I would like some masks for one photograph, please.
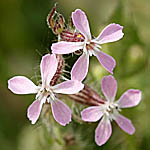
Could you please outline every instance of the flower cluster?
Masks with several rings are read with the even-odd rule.
[[[130,120],[129,120],[120,114],[122,108],[127,108],[132,107],[138,105],[141,100],[141,93],[139,90],[131,89],[127,91],[121,96],[119,100],[114,101],[116,95],[117,87],[117,83],[115,79],[112,75],[104,76],[101,82],[101,88],[104,95],[105,99],[100,96],[86,84],[85,86],[82,82],[85,78],[87,76],[89,64],[89,56],[96,56],[96,57],[100,63],[109,73],[113,74],[113,70],[116,65],[115,59],[103,52],[101,45],[105,43],[114,42],[119,40],[123,37],[124,33],[122,31],[123,27],[118,24],[113,23],[106,26],[98,36],[98,37],[93,39],[90,30],[89,23],[85,14],[82,10],[78,9],[72,13],[72,19],[69,27],[65,27],[65,21],[62,15],[56,12],[56,4],[50,13],[47,18],[48,25],[52,30],[54,34],[58,36],[58,42],[52,44],[51,48],[52,50],[52,54],[47,54],[43,56],[40,64],[41,80],[40,84],[37,86],[30,80],[23,76],[17,76],[12,78],[8,80],[8,87],[13,93],[18,94],[31,94],[36,93],[35,101],[30,105],[27,111],[27,116],[33,125],[35,124],[39,117],[44,103],[47,103],[51,105],[51,108],[54,119],[60,124],[64,126],[71,121],[71,111],[69,107],[64,103],[58,99],[57,94],[68,94],[71,99],[83,104],[91,106],[81,111],[81,117],[83,121],[88,122],[95,122],[101,120],[95,132],[95,139],[96,143],[100,146],[104,144],[110,137],[112,132],[111,121],[115,120],[119,127],[129,134],[134,134],[135,129]],[[70,54],[68,53],[82,54],[77,61],[76,61],[71,70],[71,79],[65,79],[65,81],[60,82],[59,78],[61,78],[62,70],[64,63],[62,55],[65,54]]]

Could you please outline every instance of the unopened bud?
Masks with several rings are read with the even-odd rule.
[[[51,86],[54,86],[59,80],[63,72],[64,66],[65,66],[64,59],[62,55],[56,55],[56,56],[58,63],[57,70],[50,83]]]
[[[97,106],[105,103],[105,100],[98,95],[100,94],[96,94],[98,93],[92,89],[87,85],[85,85],[83,90],[82,90],[78,93],[76,94],[68,95],[71,99],[72,100],[73,100],[84,105],[95,106]]]
[[[49,14],[48,13],[47,19],[47,23],[49,27],[50,28],[51,28],[54,34],[58,35],[64,30],[65,24],[65,20],[62,14],[61,14],[57,12],[56,11],[56,3]]]

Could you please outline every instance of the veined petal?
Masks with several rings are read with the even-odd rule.
[[[101,82],[101,86],[103,93],[108,101],[114,101],[115,95],[116,97],[117,87],[117,83],[114,77],[110,75],[108,76],[104,76]]]
[[[83,49],[84,45],[84,42],[68,42],[60,41],[62,42],[58,42],[51,45],[53,46],[51,48],[53,53],[58,54],[67,54],[77,51],[75,50]]]
[[[80,82],[76,80],[67,80],[69,81],[65,81],[52,87],[52,89],[54,92],[55,93],[70,94],[76,94],[77,93],[84,88],[84,84],[83,84]]]
[[[71,79],[74,80],[83,81],[86,76],[88,72],[89,62],[89,55],[83,52],[83,53],[75,63],[71,71]]]
[[[58,64],[58,62],[56,58],[56,55],[54,54],[48,54],[44,56],[43,56],[41,61],[40,68],[41,72],[42,84],[47,84],[45,85],[49,86],[51,80],[56,72]]]
[[[76,9],[75,12],[72,13],[72,17],[73,23],[75,26],[79,31],[80,32],[88,39],[91,39],[91,35],[89,25],[89,23],[85,13],[81,10],[80,9]]]
[[[27,111],[27,116],[33,125],[34,124],[35,124],[38,119],[39,118],[42,106],[42,105],[41,101],[37,100],[35,100],[29,107]]]
[[[93,106],[89,107],[85,109],[81,112],[81,116],[83,121],[91,122],[95,122],[99,120],[103,115],[104,114],[102,110],[103,110],[101,106]]]
[[[123,27],[118,24],[116,24],[112,23],[114,24],[109,24],[109,25],[105,27],[98,37],[95,39],[101,44],[112,42],[119,40],[123,37],[124,33],[122,32],[123,28]]]
[[[8,80],[8,89],[10,89],[13,93],[18,94],[28,94],[37,93],[37,87],[32,81],[27,78],[23,76],[17,76],[15,77],[14,77]]]
[[[142,94],[140,90],[130,89],[131,90],[127,90],[120,98],[117,102],[120,108],[125,108],[132,107],[138,105],[141,100]]]
[[[97,144],[97,145],[101,146],[101,145],[105,144],[110,137],[112,132],[112,129],[110,121],[107,117],[103,117],[98,126],[96,129],[95,134],[95,140]]]
[[[116,62],[114,58],[109,55],[106,55],[108,54],[101,52],[103,51],[94,51],[94,54],[97,58],[104,68],[112,74],[113,74],[113,69],[115,68],[116,64]]]
[[[61,101],[59,100],[54,100],[56,101],[52,101],[51,104],[52,112],[55,119],[58,123],[64,126],[65,126],[67,123],[68,125],[71,120],[71,111],[69,107]]]
[[[130,120],[123,116],[119,114],[118,113],[115,120],[119,127],[126,132],[131,135],[135,132],[135,129],[131,121],[132,120]]]

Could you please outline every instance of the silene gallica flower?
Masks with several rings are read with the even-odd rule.
[[[138,105],[141,100],[141,91],[133,89],[130,89],[125,92],[117,101],[114,101],[116,95],[117,89],[117,83],[113,76],[110,75],[108,76],[103,77],[101,84],[102,91],[105,97],[106,97],[106,101],[104,101],[104,104],[100,104],[99,106],[92,106],[85,109],[81,112],[82,120],[89,122],[95,122],[101,119],[101,120],[95,132],[95,139],[96,143],[100,146],[106,143],[106,141],[110,138],[112,131],[111,122],[113,119],[117,123],[119,127],[129,134],[132,135],[135,131],[135,129],[130,120],[123,116],[118,112],[120,112],[122,108],[127,108],[132,107]]]
[[[57,43],[52,44],[51,50],[52,48],[53,53],[58,54],[67,54],[83,49],[83,53],[79,58],[74,65],[72,69],[71,74],[72,79],[76,79],[80,81],[82,81],[86,76],[88,71],[89,61],[89,56],[95,55],[97,58],[104,68],[112,74],[113,74],[113,70],[116,64],[115,60],[110,56],[101,51],[100,52],[101,46],[101,44],[112,42],[116,41],[122,38],[124,34],[123,35],[122,29],[123,31],[123,27],[118,24],[110,24],[104,28],[97,38],[93,39],[92,39],[90,31],[89,24],[87,18],[85,14],[82,10],[78,9],[73,12],[72,15],[72,20],[75,27],[81,34],[85,38],[83,42],[73,42],[61,41]]]
[[[13,93],[18,94],[28,94],[37,93],[35,100],[29,107],[27,111],[27,117],[31,120],[32,124],[36,124],[35,123],[39,117],[42,107],[43,104],[47,102],[51,104],[52,113],[56,121],[60,124],[64,126],[70,122],[71,120],[71,111],[68,106],[61,101],[57,99],[55,93],[69,94],[73,94],[77,93],[81,90],[82,90],[84,86],[81,82],[74,80],[69,80],[53,86],[50,85],[50,83],[57,70],[58,62],[55,54],[49,55],[51,54],[46,54],[48,55],[43,56],[41,61],[40,68],[41,74],[42,84],[36,86],[32,81],[27,78],[23,76],[16,76],[12,78],[8,81],[8,87]]]

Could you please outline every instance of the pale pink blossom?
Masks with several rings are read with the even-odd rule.
[[[82,10],[78,9],[74,11],[72,14],[72,19],[74,24],[76,28],[85,38],[86,39],[82,42],[71,42],[61,41],[57,43],[52,44],[52,49],[53,53],[58,54],[68,54],[74,52],[78,50],[83,49],[83,54],[82,54],[74,65],[72,69],[71,74],[72,79],[76,79],[80,81],[82,81],[86,76],[88,71],[89,61],[89,56],[95,55],[97,58],[104,68],[112,74],[113,74],[113,70],[116,64],[115,59],[101,51],[101,44],[117,41],[122,38],[124,34],[123,35],[122,29],[123,31],[123,27],[118,24],[113,24],[115,23],[110,24],[104,28],[102,32],[99,34],[97,38],[93,39],[92,38],[89,26],[89,23],[85,14]]]
[[[58,62],[56,58],[55,54],[49,55],[51,54],[46,54],[48,55],[43,56],[41,61],[40,68],[41,74],[42,84],[36,86],[32,81],[27,78],[23,76],[16,76],[12,78],[8,81],[8,87],[13,93],[18,94],[28,94],[37,93],[35,100],[29,107],[27,111],[27,117],[31,120],[32,124],[35,124],[40,115],[41,109],[42,109],[42,105],[47,102],[51,104],[52,112],[53,115],[56,121],[60,124],[64,126],[70,122],[71,120],[71,111],[68,106],[61,101],[57,99],[55,93],[69,94],[73,94],[77,93],[81,90],[83,89],[84,85],[80,82],[75,80],[73,81],[71,80],[65,81],[59,84],[50,87],[50,83],[57,70]]]
[[[95,122],[101,119],[101,120],[95,131],[95,139],[96,143],[100,146],[106,143],[107,141],[110,137],[112,132],[111,121],[115,120],[119,127],[126,132],[131,135],[135,132],[135,129],[130,120],[123,116],[118,112],[120,112],[122,108],[127,108],[132,107],[138,105],[141,100],[141,91],[133,89],[130,89],[125,92],[117,101],[114,101],[116,95],[117,89],[117,83],[113,76],[110,75],[108,76],[103,77],[101,84],[102,91],[105,97],[106,97],[106,101],[103,102],[105,103],[98,106],[92,106],[85,109],[81,112],[82,120],[89,122]]]

